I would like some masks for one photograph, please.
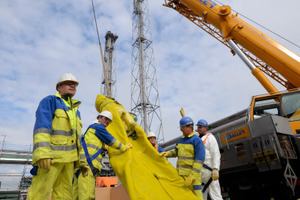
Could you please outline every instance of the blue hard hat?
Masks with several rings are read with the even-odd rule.
[[[196,125],[199,126],[203,126],[208,127],[208,124],[206,120],[202,119],[200,119],[197,123]]]
[[[189,125],[193,125],[194,123],[192,119],[193,118],[187,117],[183,117],[182,119],[181,117],[180,123],[180,127],[186,126]]]

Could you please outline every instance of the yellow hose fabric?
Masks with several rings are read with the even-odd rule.
[[[96,101],[95,105],[98,112],[106,110],[110,111],[113,115],[113,122],[106,128],[115,138],[123,143],[130,142],[133,146],[133,148],[128,150],[124,153],[110,148],[108,150],[110,159],[110,163],[114,171],[126,189],[126,190],[129,195],[131,200],[157,200],[161,199],[166,200],[184,200],[188,199],[191,200],[198,199],[191,190],[186,187],[184,179],[180,176],[178,174],[176,170],[170,162],[164,157],[160,157],[158,152],[153,147],[148,140],[144,131],[137,123],[135,127],[136,139],[132,139],[132,137],[128,137],[124,127],[124,123],[121,119],[117,107],[124,109],[122,105],[118,104],[115,100],[107,98],[103,95],[98,95]]]

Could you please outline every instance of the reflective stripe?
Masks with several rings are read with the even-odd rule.
[[[86,158],[85,154],[80,154],[80,159],[85,159]],[[96,159],[92,159],[98,161],[100,163],[101,163],[101,159],[98,157],[94,158]],[[94,155],[90,154],[88,155],[91,157]]]
[[[193,185],[193,189],[196,190],[202,190],[202,186],[200,185]]]
[[[117,101],[111,101],[113,102],[108,102],[108,103],[104,105],[102,109],[108,105],[112,103],[115,103]],[[102,104],[102,103],[106,102],[104,101],[113,100],[111,99],[106,99],[102,101],[99,105],[100,108]]]
[[[98,151],[98,150],[102,149],[100,148],[95,145],[91,144],[87,144],[86,146],[94,149]]]
[[[187,160],[194,160],[194,158],[193,157],[179,156],[178,155],[178,159]]]
[[[38,142],[40,143],[36,143],[33,148],[33,151],[36,151],[34,150],[40,147],[50,147],[50,143],[48,142]]]
[[[117,101],[112,101],[114,102],[110,102],[105,105],[104,106],[103,108],[112,103],[115,103]]]
[[[69,131],[59,130],[55,130],[50,134],[53,135],[57,135],[68,136],[72,136],[74,132],[75,131]]]
[[[33,136],[38,133],[42,133],[49,134],[51,133],[49,129],[44,128],[40,128],[35,130],[34,129]]]
[[[187,165],[177,165],[177,168],[186,169],[190,169],[195,172],[198,173],[200,173],[200,170],[192,167],[193,166]]]
[[[203,164],[203,161],[197,159],[196,158],[194,162],[196,163]]]
[[[120,149],[122,145],[121,141],[119,145],[117,148],[118,149]]]
[[[197,173],[200,173],[200,170],[195,168],[192,168],[192,172],[193,171]]]
[[[116,141],[115,137],[108,145],[110,146],[114,144]]]
[[[98,157],[97,157],[93,160],[97,160],[100,164],[101,163],[101,159]]]
[[[86,158],[85,154],[80,154],[80,159],[85,159]]]
[[[177,168],[181,168],[192,169],[192,166],[188,165],[177,165]]]
[[[99,108],[101,108],[102,103],[107,100],[108,99],[104,100],[99,104]]]
[[[76,132],[77,131],[73,129],[72,131],[57,130],[53,130],[53,132],[50,132],[50,130],[45,128],[41,128],[34,130],[33,136],[34,135],[39,133],[43,133],[53,135],[59,135],[68,136],[72,136],[74,132],[75,134]]]
[[[51,145],[51,149],[55,151],[70,151],[76,149],[77,149],[77,145],[75,143],[74,145],[68,146],[55,146]]]

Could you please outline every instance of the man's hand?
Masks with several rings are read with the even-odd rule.
[[[120,151],[123,153],[127,151],[129,149],[133,148],[132,144],[128,142],[126,144],[121,146]]]
[[[88,165],[83,165],[81,168],[83,178],[84,176],[85,178],[88,174],[89,165],[88,167]]]
[[[189,186],[187,187],[191,186],[194,180],[195,179],[191,176],[188,176],[185,181],[186,186]]]
[[[214,168],[211,173],[211,177],[213,181],[218,180],[219,176],[219,172],[218,169]]]
[[[49,170],[50,170],[51,160],[50,158],[46,158],[38,160],[38,167],[42,169]]]
[[[158,154],[160,155],[158,156],[165,156],[166,157],[168,155],[167,152],[162,152]]]
[[[126,150],[133,148],[132,144],[128,142],[124,145],[126,146]]]

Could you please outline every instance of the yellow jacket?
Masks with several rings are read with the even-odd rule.
[[[189,135],[185,137],[186,136],[182,136],[177,142],[175,149],[167,152],[167,157],[178,157],[177,163],[177,167],[176,167],[179,175],[186,176],[191,176],[195,178],[196,176],[200,176],[202,167],[205,157],[205,148],[203,143],[201,139],[200,139],[194,132]]]
[[[99,173],[101,170],[101,161],[103,157],[101,153],[96,157],[93,159],[94,158],[90,158],[95,155],[98,151],[104,148],[104,144],[106,144],[110,147],[115,149],[119,149],[122,153],[126,151],[126,146],[119,141],[114,138],[106,129],[104,125],[99,123],[95,123],[91,125],[90,125],[86,132],[82,138],[82,143],[84,140],[85,144],[81,145],[80,152],[80,166],[87,165],[88,163],[87,159],[88,159],[86,154],[88,153],[89,159],[91,159],[92,164],[94,168],[98,170]],[[86,144],[87,151],[86,153],[84,149]]]
[[[67,102],[61,98],[61,96],[58,92],[54,95],[50,95],[44,98],[40,103],[38,108],[36,112],[36,120],[34,128],[33,137],[33,165],[39,160],[45,158],[52,158],[56,162],[70,162],[78,160],[78,150],[77,150],[80,145],[79,139],[81,134],[82,123],[80,115],[78,108],[81,102],[77,100],[72,99]]]

